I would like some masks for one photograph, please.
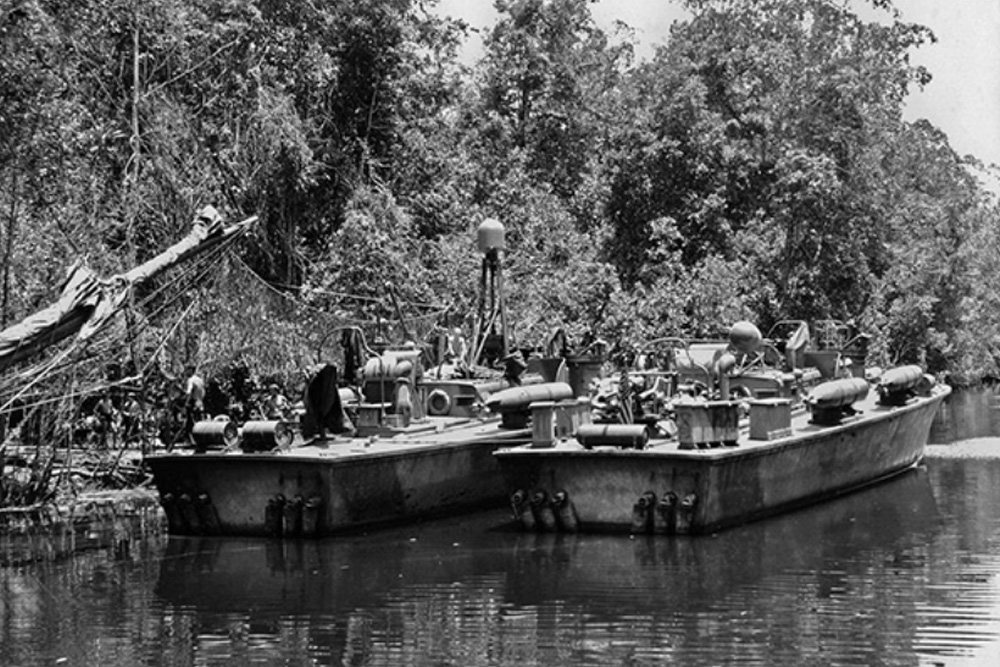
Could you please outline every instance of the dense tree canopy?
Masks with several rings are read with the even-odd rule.
[[[998,375],[1000,328],[995,299],[998,206],[973,175],[984,166],[956,155],[938,128],[901,117],[907,94],[932,76],[909,61],[913,51],[934,38],[929,29],[902,21],[888,0],[872,0],[879,20],[862,20],[846,0],[683,0],[688,13],[649,60],[635,62],[628,31],[608,35],[593,21],[587,0],[496,0],[499,20],[486,36],[483,60],[469,65],[457,57],[467,26],[435,14],[433,1],[389,0],[323,4],[293,0],[79,0],[2,0],[0,9],[0,320],[9,325],[51,300],[67,266],[80,258],[106,276],[147,258],[181,236],[198,208],[212,203],[230,219],[260,215],[256,236],[200,290],[166,283],[167,299],[135,316],[162,320],[161,332],[197,297],[201,314],[175,332],[181,339],[168,366],[193,353],[211,365],[241,360],[287,373],[329,343],[318,330],[343,321],[375,327],[403,315],[410,336],[466,323],[477,299],[475,227],[488,216],[506,225],[505,271],[517,342],[537,345],[551,328],[563,326],[576,342],[597,336],[622,345],[661,335],[714,336],[737,319],[751,318],[764,329],[779,319],[849,318],[875,334],[877,362],[915,361],[967,381]],[[252,346],[248,333],[282,340],[279,347]]]

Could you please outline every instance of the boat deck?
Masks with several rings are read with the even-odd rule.
[[[853,414],[844,417],[836,425],[814,423],[812,413],[801,405],[792,409],[789,428],[777,437],[752,439],[750,419],[746,415],[739,419],[738,439],[729,444],[717,443],[686,449],[676,437],[652,436],[641,450],[609,445],[586,447],[573,438],[558,439],[552,447],[540,447],[530,444],[497,450],[496,456],[538,457],[565,456],[601,456],[669,457],[679,459],[705,461],[718,460],[751,455],[755,452],[763,453],[794,444],[798,445],[813,438],[825,438],[837,433],[851,431],[861,422],[890,418],[895,415],[913,410],[926,402],[950,393],[950,387],[941,385],[934,388],[930,396],[912,398],[902,405],[880,405],[876,391],[871,392],[868,397],[853,404]]]
[[[476,419],[450,418],[430,418],[426,423],[416,424],[390,435],[362,437],[334,437],[293,444],[291,448],[261,455],[268,456],[311,458],[344,458],[393,456],[417,450],[451,448],[461,444],[511,444],[523,442],[531,436],[527,429],[502,429],[496,420],[481,421]]]
[[[530,430],[501,428],[497,419],[483,420],[473,418],[429,417],[424,421],[387,433],[365,437],[340,435],[304,440],[297,432],[291,446],[287,448],[276,447],[268,451],[246,452],[237,447],[227,450],[214,450],[197,454],[183,452],[159,454],[147,457],[151,459],[191,455],[201,458],[246,458],[296,460],[328,460],[388,457],[417,452],[467,445],[509,446],[525,442],[530,438]]]

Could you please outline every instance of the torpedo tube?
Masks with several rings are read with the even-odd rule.
[[[564,382],[551,382],[504,389],[490,395],[486,402],[486,406],[493,412],[503,412],[528,410],[531,403],[538,401],[557,401],[572,398],[572,390],[569,384]]]
[[[572,397],[573,392],[569,384],[564,382],[550,382],[524,386],[512,387],[492,393],[486,401],[486,406],[490,412],[501,415],[501,428],[514,429],[522,429],[527,427],[531,417],[531,411],[530,407],[532,403],[546,401],[557,402]]]
[[[844,415],[853,413],[852,405],[856,402],[864,399],[869,393],[869,384],[864,378],[852,377],[825,382],[815,387],[804,401],[812,410],[813,422],[823,424],[833,424],[839,422]]]
[[[922,368],[917,365],[906,365],[889,370],[882,374],[877,386],[877,390],[879,394],[880,403],[884,405],[899,405],[905,403],[914,393],[925,377]]]

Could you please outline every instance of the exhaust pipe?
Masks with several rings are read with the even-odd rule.
[[[195,510],[204,533],[211,535],[218,535],[220,532],[220,524],[217,511],[207,493],[200,493],[195,500]]]
[[[323,499],[319,496],[312,496],[303,504],[302,515],[302,532],[304,536],[311,537],[315,536],[319,529],[319,514]]]
[[[174,534],[185,534],[188,530],[182,514],[178,506],[176,497],[171,493],[166,493],[161,496],[161,505],[166,515],[168,523],[169,531]]]
[[[632,520],[630,530],[631,534],[650,533],[652,526],[653,513],[652,511],[656,503],[656,496],[650,491],[648,491],[640,496],[633,506],[632,515]]]
[[[559,527],[565,532],[572,533],[578,532],[579,528],[579,523],[574,504],[573,504],[565,490],[559,490],[553,496],[552,503]]]
[[[694,515],[698,500],[697,496],[693,493],[689,493],[681,499],[677,512],[676,532],[679,534],[689,534],[692,529],[694,521]]]
[[[190,495],[185,493],[179,497],[178,502],[180,512],[183,517],[188,529],[189,534],[202,534],[202,528],[192,499]]]
[[[536,530],[537,525],[527,494],[522,490],[518,490],[510,496],[510,503],[514,519],[522,530],[532,532]]]
[[[282,532],[282,525],[283,507],[285,503],[285,497],[281,494],[277,494],[268,500],[265,510],[265,519],[264,524],[265,532],[269,535],[276,536],[280,536]]]
[[[540,489],[533,492],[531,499],[531,508],[538,526],[539,530],[550,532],[557,531],[557,525],[555,515],[552,506],[548,501],[548,494],[543,490]]]
[[[295,496],[293,500],[286,502],[283,508],[283,527],[282,534],[285,536],[294,536],[300,533],[302,525],[302,512],[303,500],[301,496]]]
[[[659,534],[673,535],[676,531],[676,511],[678,500],[677,495],[671,491],[667,491],[660,499],[656,506],[656,510],[654,516],[654,532]]]

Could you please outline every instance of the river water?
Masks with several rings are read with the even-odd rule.
[[[50,562],[0,568],[0,666],[98,665],[102,667],[223,665],[478,666],[764,666],[903,665],[995,667],[1000,664],[1000,399],[992,390],[956,392],[936,419],[924,466],[884,484],[829,502],[711,536],[691,538],[549,535],[527,535],[511,530],[504,510],[312,542],[253,539],[192,539],[154,535]]]

